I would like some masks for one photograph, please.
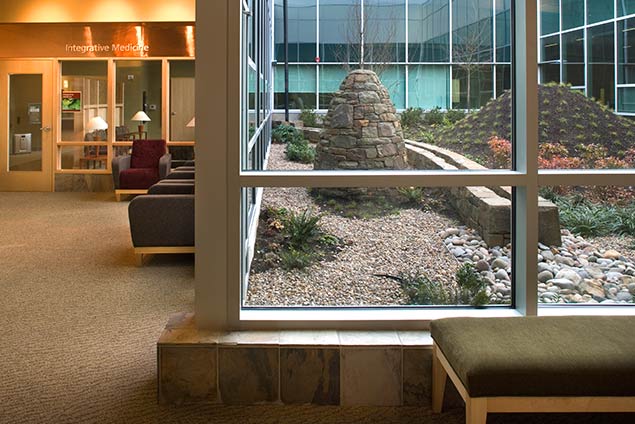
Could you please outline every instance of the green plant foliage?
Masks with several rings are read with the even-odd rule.
[[[413,274],[415,275],[401,274],[399,277],[385,276],[399,281],[410,305],[464,305],[468,304],[477,307],[485,305],[490,301],[486,291],[487,284],[480,276],[471,264],[465,264],[456,272],[456,277],[457,283],[456,287],[446,286],[442,283],[432,280],[423,274]]]
[[[272,141],[275,143],[287,143],[303,139],[303,136],[301,131],[290,125],[286,125],[282,124],[284,125],[279,125],[272,130]]]
[[[314,260],[314,256],[313,253],[296,250],[291,248],[291,249],[280,252],[279,255],[282,267],[287,270],[302,269],[306,268],[312,264]]]
[[[420,204],[423,198],[423,189],[420,187],[400,187],[396,189],[400,195],[402,195],[409,204],[417,205]]]
[[[308,250],[309,246],[317,240],[321,234],[319,223],[321,216],[313,214],[312,209],[309,208],[300,214],[291,212],[284,216],[283,221],[284,228],[283,232],[286,243],[290,249],[304,251]]]
[[[410,305],[446,305],[452,303],[448,292],[442,283],[431,280],[426,275],[415,275],[413,276],[401,276],[398,280],[401,284]]]
[[[458,289],[457,290],[455,304],[469,304],[476,307],[486,305],[489,301],[489,296],[487,296],[486,289],[487,284],[480,276],[471,263],[466,263],[457,271],[456,276]]]
[[[608,204],[593,203],[581,195],[560,196],[552,191],[542,191],[541,195],[558,205],[561,225],[576,234],[586,237],[613,235],[626,235],[635,236],[635,202],[625,206],[615,206]]]
[[[409,108],[404,111],[400,114],[401,123],[402,127],[406,128],[410,128],[415,127],[423,123],[423,111],[419,108]]]
[[[313,110],[307,109],[302,109],[299,117],[300,119],[303,123],[305,127],[318,127],[319,125],[317,113]]]
[[[466,113],[464,111],[456,109],[451,109],[446,112],[446,113],[445,117],[448,122],[452,124],[454,124],[466,117]]]
[[[439,107],[435,107],[429,111],[424,115],[424,123],[428,125],[436,125],[441,126],[446,124],[445,114]]]
[[[306,163],[313,163],[315,158],[316,152],[314,147],[310,145],[308,141],[304,139],[294,139],[288,143],[285,152],[286,156],[288,160],[297,162]]]

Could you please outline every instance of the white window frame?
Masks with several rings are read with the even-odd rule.
[[[539,186],[560,185],[635,185],[635,170],[538,170],[538,104],[537,87],[538,19],[537,2],[532,0],[516,0],[512,10],[515,20],[512,31],[514,35],[513,63],[514,111],[513,115],[515,166],[513,171],[490,170],[479,172],[462,171],[452,172],[419,171],[389,172],[360,171],[354,172],[329,171],[291,172],[276,171],[262,172],[241,172],[239,144],[240,136],[240,98],[241,78],[240,39],[241,3],[234,0],[197,0],[197,88],[196,109],[203,118],[196,125],[197,140],[204,141],[196,144],[197,169],[196,192],[196,318],[198,327],[221,330],[348,328],[353,329],[400,329],[427,328],[430,320],[445,316],[539,315],[537,290],[538,192]],[[513,251],[514,308],[469,309],[377,308],[307,310],[301,309],[241,311],[240,262],[240,187],[316,187],[475,186],[515,186],[513,219],[515,247]],[[576,306],[574,314],[586,309],[593,313],[599,309]],[[635,313],[634,309],[626,308],[628,313]],[[553,314],[556,309],[549,309],[547,313]]]

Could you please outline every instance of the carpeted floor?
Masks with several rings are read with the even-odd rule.
[[[430,423],[457,424],[463,422],[463,410],[453,410],[436,417],[425,408],[348,408],[270,405],[245,407],[195,406],[172,408],[158,406],[156,400],[156,341],[169,315],[175,312],[193,309],[193,256],[156,256],[143,268],[135,267],[127,221],[127,202],[115,203],[113,194],[51,193],[0,193],[0,423],[335,423]],[[633,415],[606,415],[574,416],[542,415],[493,416],[489,423],[633,423]]]

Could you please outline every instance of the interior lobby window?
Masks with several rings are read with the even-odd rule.
[[[364,0],[364,16],[363,20],[364,28],[364,56],[365,62],[370,63],[401,62],[405,61],[405,28],[403,24],[405,20],[405,0]]]
[[[193,142],[195,138],[195,61],[173,60],[169,62],[170,70],[170,142]],[[194,146],[174,145],[170,145],[169,150],[172,156],[172,161],[181,161],[194,159]]]
[[[160,60],[117,60],[116,65],[116,102],[118,106],[116,116],[116,141],[127,141],[137,138],[162,139],[162,113],[161,109],[162,99],[162,65]]]
[[[584,0],[561,0],[562,14],[562,31],[566,30],[579,27],[584,25]]]
[[[322,62],[358,62],[360,57],[360,37],[356,33],[355,28],[359,28],[361,17],[361,5],[360,0],[320,0],[320,12],[319,29],[320,33],[319,42],[319,46],[320,58]]]
[[[107,143],[110,125],[108,114],[108,61],[61,61],[61,84],[62,88],[61,109],[61,141],[66,142],[85,142],[86,146],[63,146],[60,153],[61,169],[107,169],[107,145],[90,145],[89,142]],[[117,105],[118,112],[121,105]]]
[[[585,83],[584,66],[584,37],[583,30],[576,30],[578,31],[567,32],[562,34],[563,71],[563,82],[570,84],[575,87],[584,87]]]

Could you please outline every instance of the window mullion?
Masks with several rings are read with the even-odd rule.
[[[514,169],[526,175],[525,184],[516,187],[513,193],[513,264],[512,268],[515,294],[515,306],[523,315],[537,315],[537,277],[538,211],[538,172],[537,165],[538,147],[537,40],[537,10],[535,1],[527,0],[518,0],[512,4],[513,18],[512,22],[514,39],[513,64],[513,143]]]

